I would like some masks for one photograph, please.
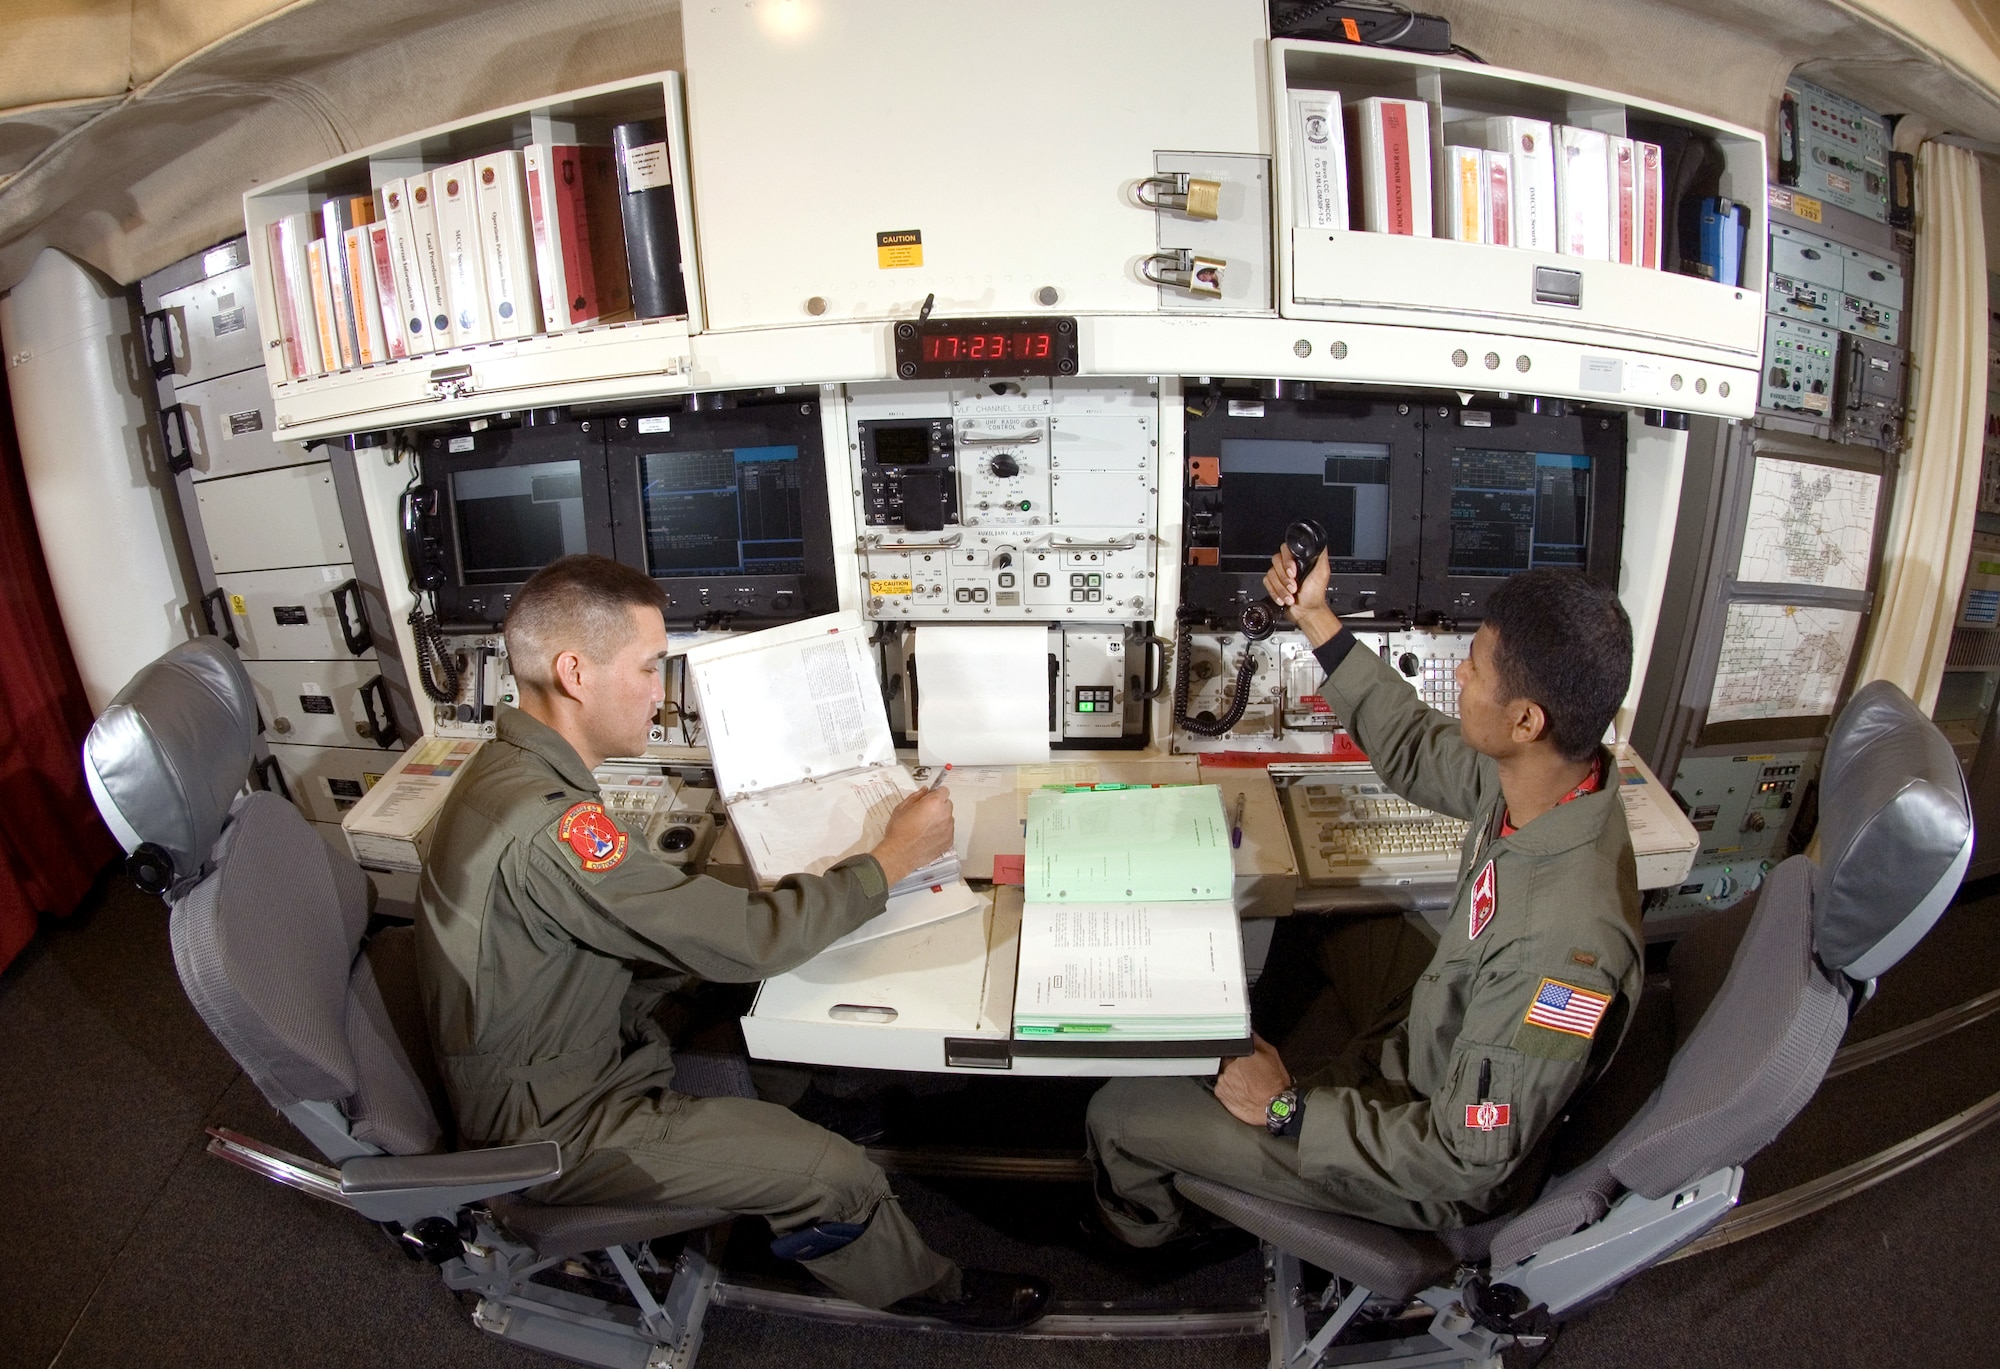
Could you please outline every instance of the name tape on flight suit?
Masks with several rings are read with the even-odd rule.
[[[600,873],[617,867],[627,855],[628,837],[609,817],[601,805],[594,801],[582,801],[566,810],[556,825],[556,836],[577,858],[584,871],[592,873]]]

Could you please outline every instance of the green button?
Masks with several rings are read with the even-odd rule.
[[[1031,501],[1024,499],[1020,501],[1018,506],[1021,511],[1028,511],[1031,507]]]
[[[1077,711],[1081,713],[1088,713],[1094,711],[1095,706],[1093,702],[1089,701],[1079,701],[1077,705]]]

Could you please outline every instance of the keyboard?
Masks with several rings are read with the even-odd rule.
[[[1301,857],[1302,877],[1306,884],[1360,885],[1455,882],[1467,823],[1412,804],[1386,787],[1370,767],[1356,765],[1297,780],[1285,790],[1285,800]]]

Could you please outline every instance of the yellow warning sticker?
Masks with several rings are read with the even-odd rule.
[[[913,591],[913,582],[907,578],[899,579],[871,579],[869,592],[871,596],[909,596]]]
[[[247,602],[241,594],[230,594],[231,611],[238,616],[248,616]]]
[[[882,269],[920,267],[924,263],[920,230],[898,230],[877,233],[878,266]]]
[[[1822,202],[1817,199],[1793,192],[1791,211],[1798,217],[1815,223],[1823,221]]]

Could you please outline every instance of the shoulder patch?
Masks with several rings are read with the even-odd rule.
[[[582,801],[568,808],[556,823],[555,838],[575,855],[585,872],[600,873],[616,868],[626,858],[629,842],[627,835],[608,816],[601,804],[594,801]]]
[[[1593,1038],[1598,1025],[1611,1002],[1610,996],[1544,977],[1522,1022],[1587,1039]]]

